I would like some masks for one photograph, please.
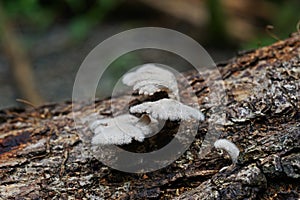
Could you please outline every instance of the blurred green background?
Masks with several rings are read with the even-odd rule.
[[[237,51],[256,48],[270,44],[277,40],[287,38],[290,33],[297,31],[296,27],[300,17],[300,0],[281,1],[277,0],[245,0],[241,1],[231,0],[119,0],[92,0],[88,1],[68,0],[2,0],[0,6],[0,108],[18,105],[16,99],[23,99],[35,105],[45,102],[54,102],[71,99],[73,83],[78,69],[87,54],[103,40],[115,34],[128,29],[146,26],[164,27],[179,31],[198,41],[208,52],[216,62],[228,59],[236,55]],[[185,70],[185,63],[178,60],[174,56],[153,51],[144,51],[124,55],[113,63],[99,84],[99,90],[96,97],[104,98],[111,95],[111,88],[118,79],[128,68],[150,60],[158,60],[169,64],[179,65],[181,70]]]

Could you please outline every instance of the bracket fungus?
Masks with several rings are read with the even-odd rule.
[[[131,113],[144,113],[148,114],[153,118],[161,120],[169,120],[173,121],[178,120],[185,120],[196,119],[202,121],[204,120],[204,117],[203,113],[196,109],[189,106],[187,106],[178,101],[171,99],[164,98],[157,101],[151,102],[147,102],[131,107],[130,110]]]
[[[125,74],[122,80],[124,84],[133,87],[133,90],[138,90],[140,95],[149,96],[154,95],[158,92],[163,91],[167,92],[169,98],[165,98],[150,102],[143,102],[130,108],[130,113],[117,116],[113,118],[97,120],[92,121],[89,125],[89,127],[94,133],[92,140],[92,145],[118,144],[119,145],[131,143],[133,139],[142,142],[144,138],[158,131],[160,123],[164,120],[169,120],[173,121],[194,119],[204,121],[204,114],[199,110],[183,104],[179,100],[179,95],[177,81],[174,75],[171,71],[164,69],[153,64],[145,64],[135,71]],[[140,118],[132,114],[137,113],[141,114]]]
[[[222,149],[226,151],[229,155],[230,156],[232,161],[234,164],[237,163],[237,160],[240,152],[238,148],[235,144],[230,141],[226,139],[221,139],[217,140],[214,144],[214,147],[218,149]]]
[[[140,95],[152,95],[157,92],[161,91],[165,91],[169,94],[168,95],[176,99],[179,99],[179,96],[177,82],[175,77],[173,73],[172,72],[157,66],[154,64],[144,64],[144,65],[137,69],[136,71],[130,72],[124,75],[122,82],[127,85],[133,87],[133,90],[138,90]]]
[[[180,102],[179,92],[176,78],[172,72],[168,70],[159,67],[154,64],[146,64],[132,72],[128,73],[123,76],[122,82],[127,85],[138,91],[139,95],[146,96],[153,96],[162,91],[168,93],[168,98],[160,98],[154,101],[145,101],[133,106],[129,108],[129,113],[120,115],[112,118],[98,120],[94,118],[89,124],[89,128],[93,131],[94,135],[91,141],[92,145],[105,145],[112,144],[121,145],[131,143],[133,139],[142,143],[146,137],[151,136],[159,130],[159,128],[163,121],[168,120],[172,121],[189,120],[193,120],[204,121],[204,114],[199,110],[184,104]],[[239,155],[239,150],[235,144],[225,139],[219,139],[214,144],[215,148],[224,149],[230,156],[233,163],[236,163]],[[140,117],[133,115],[138,113]]]
[[[147,115],[144,115],[140,118],[134,116],[129,114],[124,114],[113,118],[98,120],[96,120],[90,124],[90,128],[95,134],[92,140],[92,145],[107,144],[118,144],[118,145],[131,143],[132,139],[139,141],[143,141],[145,137],[153,132],[155,132],[158,126],[158,122],[154,119],[150,119]]]

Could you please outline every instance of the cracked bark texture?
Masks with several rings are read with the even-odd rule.
[[[193,71],[189,71],[184,74],[197,95],[199,104],[206,117],[206,121],[200,125],[195,140],[188,150],[177,160],[169,166],[157,171],[141,174],[133,174],[117,171],[106,166],[96,159],[89,145],[89,131],[83,126],[75,126],[73,114],[78,117],[94,112],[94,105],[74,104],[75,112],[72,114],[72,103],[68,102],[46,105],[36,108],[21,109],[13,108],[0,111],[0,199],[171,199],[175,198],[180,199],[299,199],[300,185],[300,69],[300,35],[296,33],[289,38],[269,46],[241,54],[229,61],[217,65],[223,80],[216,80],[216,71],[207,71],[200,75]],[[212,148],[204,157],[199,155],[201,145],[210,121],[218,121],[215,129],[221,133],[221,138],[225,138],[237,144],[241,152],[236,165],[232,165],[227,154]],[[112,100],[99,100],[94,104],[101,118],[110,117],[112,102],[123,107],[126,95]],[[207,100],[212,86],[225,87],[226,93],[216,98],[222,99],[219,105],[213,105]],[[218,115],[227,116],[222,120],[218,120]],[[154,141],[145,141],[144,147]],[[172,126],[168,126],[166,131],[171,132]],[[131,149],[141,144],[132,144]],[[87,137],[83,137],[82,132],[86,133]],[[183,87],[181,94],[186,92]]]

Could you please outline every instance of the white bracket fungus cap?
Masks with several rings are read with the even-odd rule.
[[[204,120],[204,116],[202,112],[197,109],[191,107],[183,104],[181,102],[171,99],[167,99],[165,98],[160,100],[152,102],[147,102],[131,107],[130,110],[131,113],[144,113],[148,114],[153,118],[160,120],[169,120],[173,121],[178,120],[185,120],[196,119],[202,121]]]
[[[174,96],[175,100],[179,98],[177,83],[177,81],[173,73],[167,70],[157,66],[154,64],[146,64],[139,68],[135,71],[125,74],[122,79],[123,83],[129,86],[133,86],[133,89],[139,91],[139,94],[146,95],[152,95],[156,92],[163,91],[167,91],[170,96]]]
[[[138,141],[143,141],[146,136],[156,131],[158,126],[157,120],[151,119],[146,115],[140,118],[134,116],[129,114],[124,114],[113,118],[98,120],[93,121],[90,125],[90,129],[94,131],[94,136],[92,139],[92,145],[107,144],[118,144],[118,145],[131,143],[133,138]]]
[[[177,81],[173,73],[165,69],[159,67],[154,64],[146,64],[135,71],[125,74],[122,79],[123,83],[129,86],[133,86],[133,90],[138,90],[141,95],[152,95],[157,92],[162,91],[167,91],[170,99],[165,98],[151,102],[145,102],[130,108],[130,112],[143,114],[141,118],[135,116],[130,114],[125,114],[117,116],[113,118],[99,120],[95,120],[89,124],[89,128],[94,132],[94,136],[92,139],[92,145],[114,144],[118,144],[118,145],[131,143],[133,139],[142,142],[146,136],[151,135],[159,129],[159,125],[162,120],[169,120],[173,121],[180,120],[188,120],[195,119],[200,121],[204,121],[204,116],[201,111],[192,107],[183,104],[179,101],[179,97]]]
[[[217,140],[214,144],[215,149],[216,148],[225,150],[229,155],[231,158],[233,163],[236,163],[240,152],[237,146],[233,143],[226,139],[221,139]]]

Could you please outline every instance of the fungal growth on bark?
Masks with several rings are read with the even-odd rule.
[[[122,82],[127,85],[133,87],[133,90],[138,90],[140,95],[152,95],[157,92],[163,91],[167,92],[170,97],[170,98],[179,99],[178,88],[176,79],[174,75],[171,71],[166,70],[159,67],[154,64],[145,64],[136,70],[136,71],[128,73],[123,77]]]
[[[229,155],[230,156],[233,163],[236,163],[240,152],[238,148],[235,144],[230,141],[226,139],[221,139],[217,140],[214,144],[214,146],[215,148],[225,150]]]
[[[164,98],[154,101],[147,101],[131,107],[129,113],[117,116],[109,119],[94,120],[89,124],[89,128],[95,133],[92,139],[92,144],[95,145],[118,144],[119,145],[131,143],[133,139],[142,143],[143,139],[159,130],[159,124],[166,120],[175,121],[196,119],[194,120],[203,121],[204,117],[203,113],[199,110],[184,104],[179,101],[179,95],[177,81],[174,75],[171,71],[164,69],[153,64],[145,64],[135,71],[125,74],[122,80],[124,84],[132,87],[134,91],[138,91],[139,95],[148,97],[162,91],[168,93],[168,98]],[[140,116],[142,117],[137,117],[136,115]]]
[[[105,119],[93,121],[90,125],[91,131],[92,129],[95,134],[92,140],[92,145],[107,144],[127,144],[131,143],[132,139],[139,141],[143,141],[145,137],[155,131],[158,127],[157,120],[151,119],[147,115],[143,115],[140,119],[134,116],[129,114],[123,114],[125,115],[120,115],[114,118]]]
[[[130,110],[131,113],[146,113],[152,117],[153,118],[161,120],[169,120],[173,121],[178,120],[185,120],[196,119],[202,121],[204,120],[204,115],[198,110],[194,108],[185,105],[178,101],[171,99],[164,98],[154,102],[147,102],[131,107]]]
[[[151,97],[157,95],[158,92],[166,92],[169,96],[166,98],[160,98],[154,101],[143,101],[140,103],[129,108],[129,113],[119,115],[111,118],[92,120],[88,127],[93,131],[94,135],[91,141],[92,145],[105,145],[112,144],[121,145],[131,143],[133,140],[143,142],[146,137],[151,136],[159,131],[159,127],[165,120],[175,121],[186,120],[193,120],[204,121],[204,114],[199,110],[184,104],[180,100],[178,87],[176,78],[172,72],[157,66],[154,64],[146,64],[132,72],[125,74],[122,79],[122,82],[128,86],[131,86],[133,90],[138,92],[138,94],[144,97]],[[222,149],[226,151],[230,156],[233,163],[236,163],[239,153],[239,149],[231,142],[225,139],[219,139],[214,144],[215,148]]]

